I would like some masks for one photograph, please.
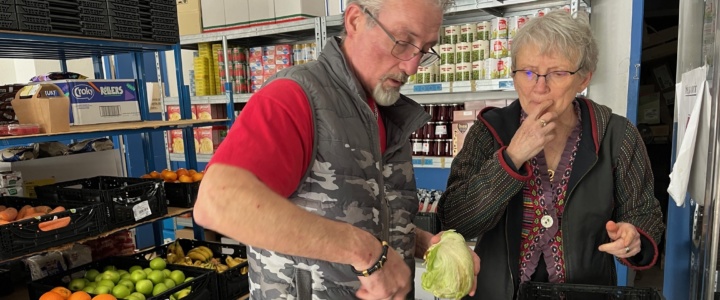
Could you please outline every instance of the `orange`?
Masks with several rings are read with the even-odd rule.
[[[91,300],[91,296],[86,292],[82,291],[78,291],[71,294],[71,296],[66,300]]]
[[[60,295],[65,299],[68,299],[69,297],[72,293],[70,290],[64,287],[59,286],[54,288],[51,291],[56,293]]]
[[[163,171],[163,179],[167,180],[174,181],[178,179],[178,174],[174,172],[170,171],[167,172]]]
[[[94,300],[117,300],[117,298],[110,294],[100,294],[102,295],[98,295],[91,299]]]
[[[192,179],[194,182],[201,181],[204,175],[202,174],[204,173],[197,173],[193,175],[192,174]]]
[[[146,175],[142,175],[140,178],[146,179],[153,178],[152,175],[148,174],[144,174]]]
[[[179,182],[185,183],[189,183],[193,182],[193,178],[191,176],[185,175],[181,175],[179,178]]]
[[[61,295],[55,292],[51,291],[45,293],[38,299],[41,300],[64,300],[67,298],[65,298]]]
[[[188,169],[180,168],[176,170],[175,173],[177,173],[178,177],[181,177],[183,175],[188,175],[189,173]]]
[[[152,171],[149,175],[153,178],[160,179],[162,177],[160,173],[156,171]]]
[[[193,169],[189,169],[188,171],[188,175],[191,176],[197,173],[197,171]]]

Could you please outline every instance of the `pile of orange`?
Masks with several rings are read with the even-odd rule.
[[[166,182],[177,183],[189,183],[201,181],[203,177],[203,172],[198,172],[192,169],[180,168],[174,171],[166,169],[160,172],[154,171],[148,174],[141,176],[141,178],[148,178],[161,179]]]
[[[93,299],[87,292],[81,291],[72,292],[66,288],[62,287],[55,287],[50,291],[43,294],[38,300],[117,300],[117,298],[109,294],[96,295]]]

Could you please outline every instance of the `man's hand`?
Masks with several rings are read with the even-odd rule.
[[[404,300],[411,289],[411,274],[410,270],[404,261],[401,255],[395,251],[392,247],[389,247],[387,253],[387,260],[379,270],[367,277],[363,276],[359,277],[361,284],[361,288],[357,291],[356,296],[361,299],[366,299],[370,300],[381,299]],[[368,268],[361,269],[355,268],[360,271]]]
[[[480,259],[478,255],[469,247],[468,246],[468,250],[471,254],[473,258],[474,266],[474,271],[473,284],[471,289],[468,295],[470,296],[474,296],[475,294],[476,289],[477,285],[477,276],[480,270]],[[428,247],[433,245],[439,242],[444,231],[443,231],[432,237],[430,241],[430,245]]]
[[[640,235],[634,225],[624,222],[616,223],[613,221],[608,221],[606,224],[606,229],[612,242],[601,245],[598,249],[601,251],[611,254],[619,258],[626,258],[633,257],[641,251],[641,246]]]

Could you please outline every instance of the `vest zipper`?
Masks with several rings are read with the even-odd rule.
[[[585,173],[580,178],[577,183],[570,191],[566,196],[565,205],[563,216],[566,215],[567,209],[569,205],[569,201],[572,197],[573,192],[580,183],[593,168],[597,163],[598,159],[596,158],[595,160]],[[567,236],[562,235],[563,243],[563,248],[564,250],[562,255],[565,266],[566,275],[565,277],[566,283],[570,277],[570,272],[571,268],[569,266],[569,261],[566,257],[566,252],[568,248],[566,245],[569,245]],[[561,226],[560,226],[564,234],[566,231],[566,222],[562,222]]]

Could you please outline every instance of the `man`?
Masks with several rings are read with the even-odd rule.
[[[417,228],[410,222],[419,208],[408,140],[412,132],[430,120],[418,104],[399,94],[400,87],[421,63],[433,63],[438,57],[431,47],[437,43],[439,29],[448,0],[349,0],[344,16],[345,32],[343,39],[331,38],[317,61],[287,69],[273,78],[250,100],[210,163],[201,186],[194,214],[198,224],[249,245],[250,291],[252,299],[402,299],[413,289],[412,278],[416,257],[421,257],[430,245],[440,238]],[[476,255],[476,274],[479,269],[479,260]]]

